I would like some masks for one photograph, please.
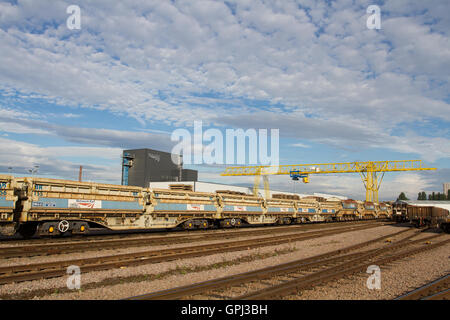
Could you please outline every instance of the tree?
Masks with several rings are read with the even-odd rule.
[[[406,196],[404,192],[401,192],[398,198],[397,197],[397,201],[402,200],[409,200]]]
[[[450,188],[447,193],[447,200],[450,200]]]
[[[427,200],[427,196],[426,192],[422,192],[422,200]]]
[[[432,192],[432,199],[430,200],[436,200],[436,197],[435,192]]]
[[[429,194],[428,196],[428,200],[430,200],[431,202],[432,198],[432,194]]]

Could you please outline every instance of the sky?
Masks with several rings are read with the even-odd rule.
[[[16,0],[0,2],[0,173],[29,176],[29,169],[39,164],[38,176],[77,180],[79,165],[83,166],[83,180],[120,184],[122,149],[149,148],[170,152],[176,143],[170,139],[174,130],[185,129],[192,132],[194,121],[202,121],[203,126],[224,132],[228,129],[279,129],[279,164],[289,164],[420,159],[437,171],[387,173],[380,189],[381,200],[393,200],[402,191],[415,200],[419,191],[442,192],[442,184],[450,181],[450,96],[449,89],[450,67],[450,2],[446,0],[418,1],[347,1],[262,1],[258,0],[222,1],[105,1]],[[286,176],[271,176],[270,182],[273,189],[306,193],[319,192],[364,199],[365,192],[359,174],[314,175],[308,184],[292,181]],[[253,177],[221,177],[224,165],[185,165],[199,171],[199,180],[251,186]],[[369,5],[380,7],[380,29],[368,29]],[[67,27],[73,12],[66,9],[72,4],[80,8],[80,29]]]

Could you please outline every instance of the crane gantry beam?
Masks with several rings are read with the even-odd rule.
[[[293,171],[298,175],[320,174],[341,173],[359,173],[366,189],[366,201],[378,202],[378,192],[385,172],[415,171],[434,170],[437,169],[424,166],[421,160],[396,160],[394,161],[361,161],[337,163],[305,164],[270,166],[241,166],[227,167],[221,176],[244,176],[291,175]],[[383,172],[380,180],[378,176],[377,172]],[[306,183],[308,180],[303,179]]]

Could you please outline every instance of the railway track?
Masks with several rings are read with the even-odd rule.
[[[282,229],[288,227],[322,227],[326,225],[333,225],[367,223],[378,221],[379,222],[394,222],[386,218],[379,218],[377,219],[367,219],[336,221],[322,221],[304,222],[300,224],[286,225],[279,225],[275,224],[269,225],[243,225],[233,228],[220,228],[198,229],[186,230],[180,229],[144,230],[133,230],[129,231],[121,230],[116,231],[99,229],[91,233],[83,235],[75,235],[56,237],[44,237],[24,239],[19,239],[12,237],[6,237],[0,236],[0,249],[3,244],[10,246],[33,245],[55,243],[63,243],[80,242],[106,240],[115,240],[140,237],[144,238],[154,236],[172,236],[177,234],[190,235],[217,232],[223,232],[247,230],[264,229],[268,230],[273,229]]]
[[[286,282],[266,288],[247,294],[241,295],[236,299],[245,300],[279,298],[291,294],[297,294],[299,290],[308,289],[315,285],[325,284],[327,282],[360,272],[365,272],[370,265],[375,265],[379,266],[422,252],[436,248],[449,243],[450,239],[433,244],[424,244],[424,240],[431,240],[438,236],[432,236],[424,239],[417,240],[413,243],[408,243],[407,246],[410,246],[415,243],[417,246],[408,250],[393,252],[391,248],[381,249],[374,252],[369,252],[362,256],[358,256],[330,268],[327,268],[308,277],[300,278],[295,278]]]
[[[73,259],[61,261],[0,267],[0,284],[32,280],[62,276],[66,275],[66,267],[73,265],[79,266],[83,273],[92,271],[109,269],[121,267],[138,265],[168,261],[184,258],[189,258],[209,255],[219,253],[244,250],[255,248],[311,239],[323,237],[346,232],[365,230],[383,225],[384,224],[379,222],[355,226],[346,226],[329,230],[321,230],[304,233],[270,236],[244,240],[231,241],[206,245],[187,246],[175,248],[159,250],[154,250],[82,259]]]
[[[381,265],[404,257],[448,243],[450,239],[435,244],[423,245],[427,241],[441,237],[439,234],[416,240],[412,240],[419,232],[415,232],[397,241],[381,247],[360,252],[359,249],[380,242],[389,237],[396,237],[409,230],[405,230],[369,241],[338,250],[316,256],[266,268],[185,286],[129,298],[134,300],[187,299],[268,299],[279,298],[291,294],[296,294],[298,290],[303,290],[356,272],[363,271],[371,264]],[[405,251],[399,250],[411,246],[415,248]],[[249,287],[253,287],[253,291],[249,292]]]
[[[262,228],[254,230],[229,230],[217,232],[211,232],[193,233],[178,235],[165,235],[114,239],[96,239],[84,241],[62,242],[45,242],[40,244],[0,247],[0,258],[8,259],[18,257],[30,257],[35,256],[60,254],[98,250],[126,248],[131,247],[140,247],[152,245],[166,245],[173,244],[215,240],[221,239],[225,240],[242,236],[253,236],[300,231],[335,228],[340,226],[330,225],[299,225],[271,228]],[[348,225],[364,225],[373,223],[375,222],[349,222]]]
[[[395,300],[450,300],[450,274],[448,274],[440,278],[414,290],[396,298]]]

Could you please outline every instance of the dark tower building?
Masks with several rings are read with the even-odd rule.
[[[175,181],[197,181],[197,170],[182,169],[182,155],[173,155],[174,160],[171,153],[164,152],[150,149],[135,149],[133,150],[123,150],[122,171],[122,185],[126,185],[148,187],[150,182]]]

